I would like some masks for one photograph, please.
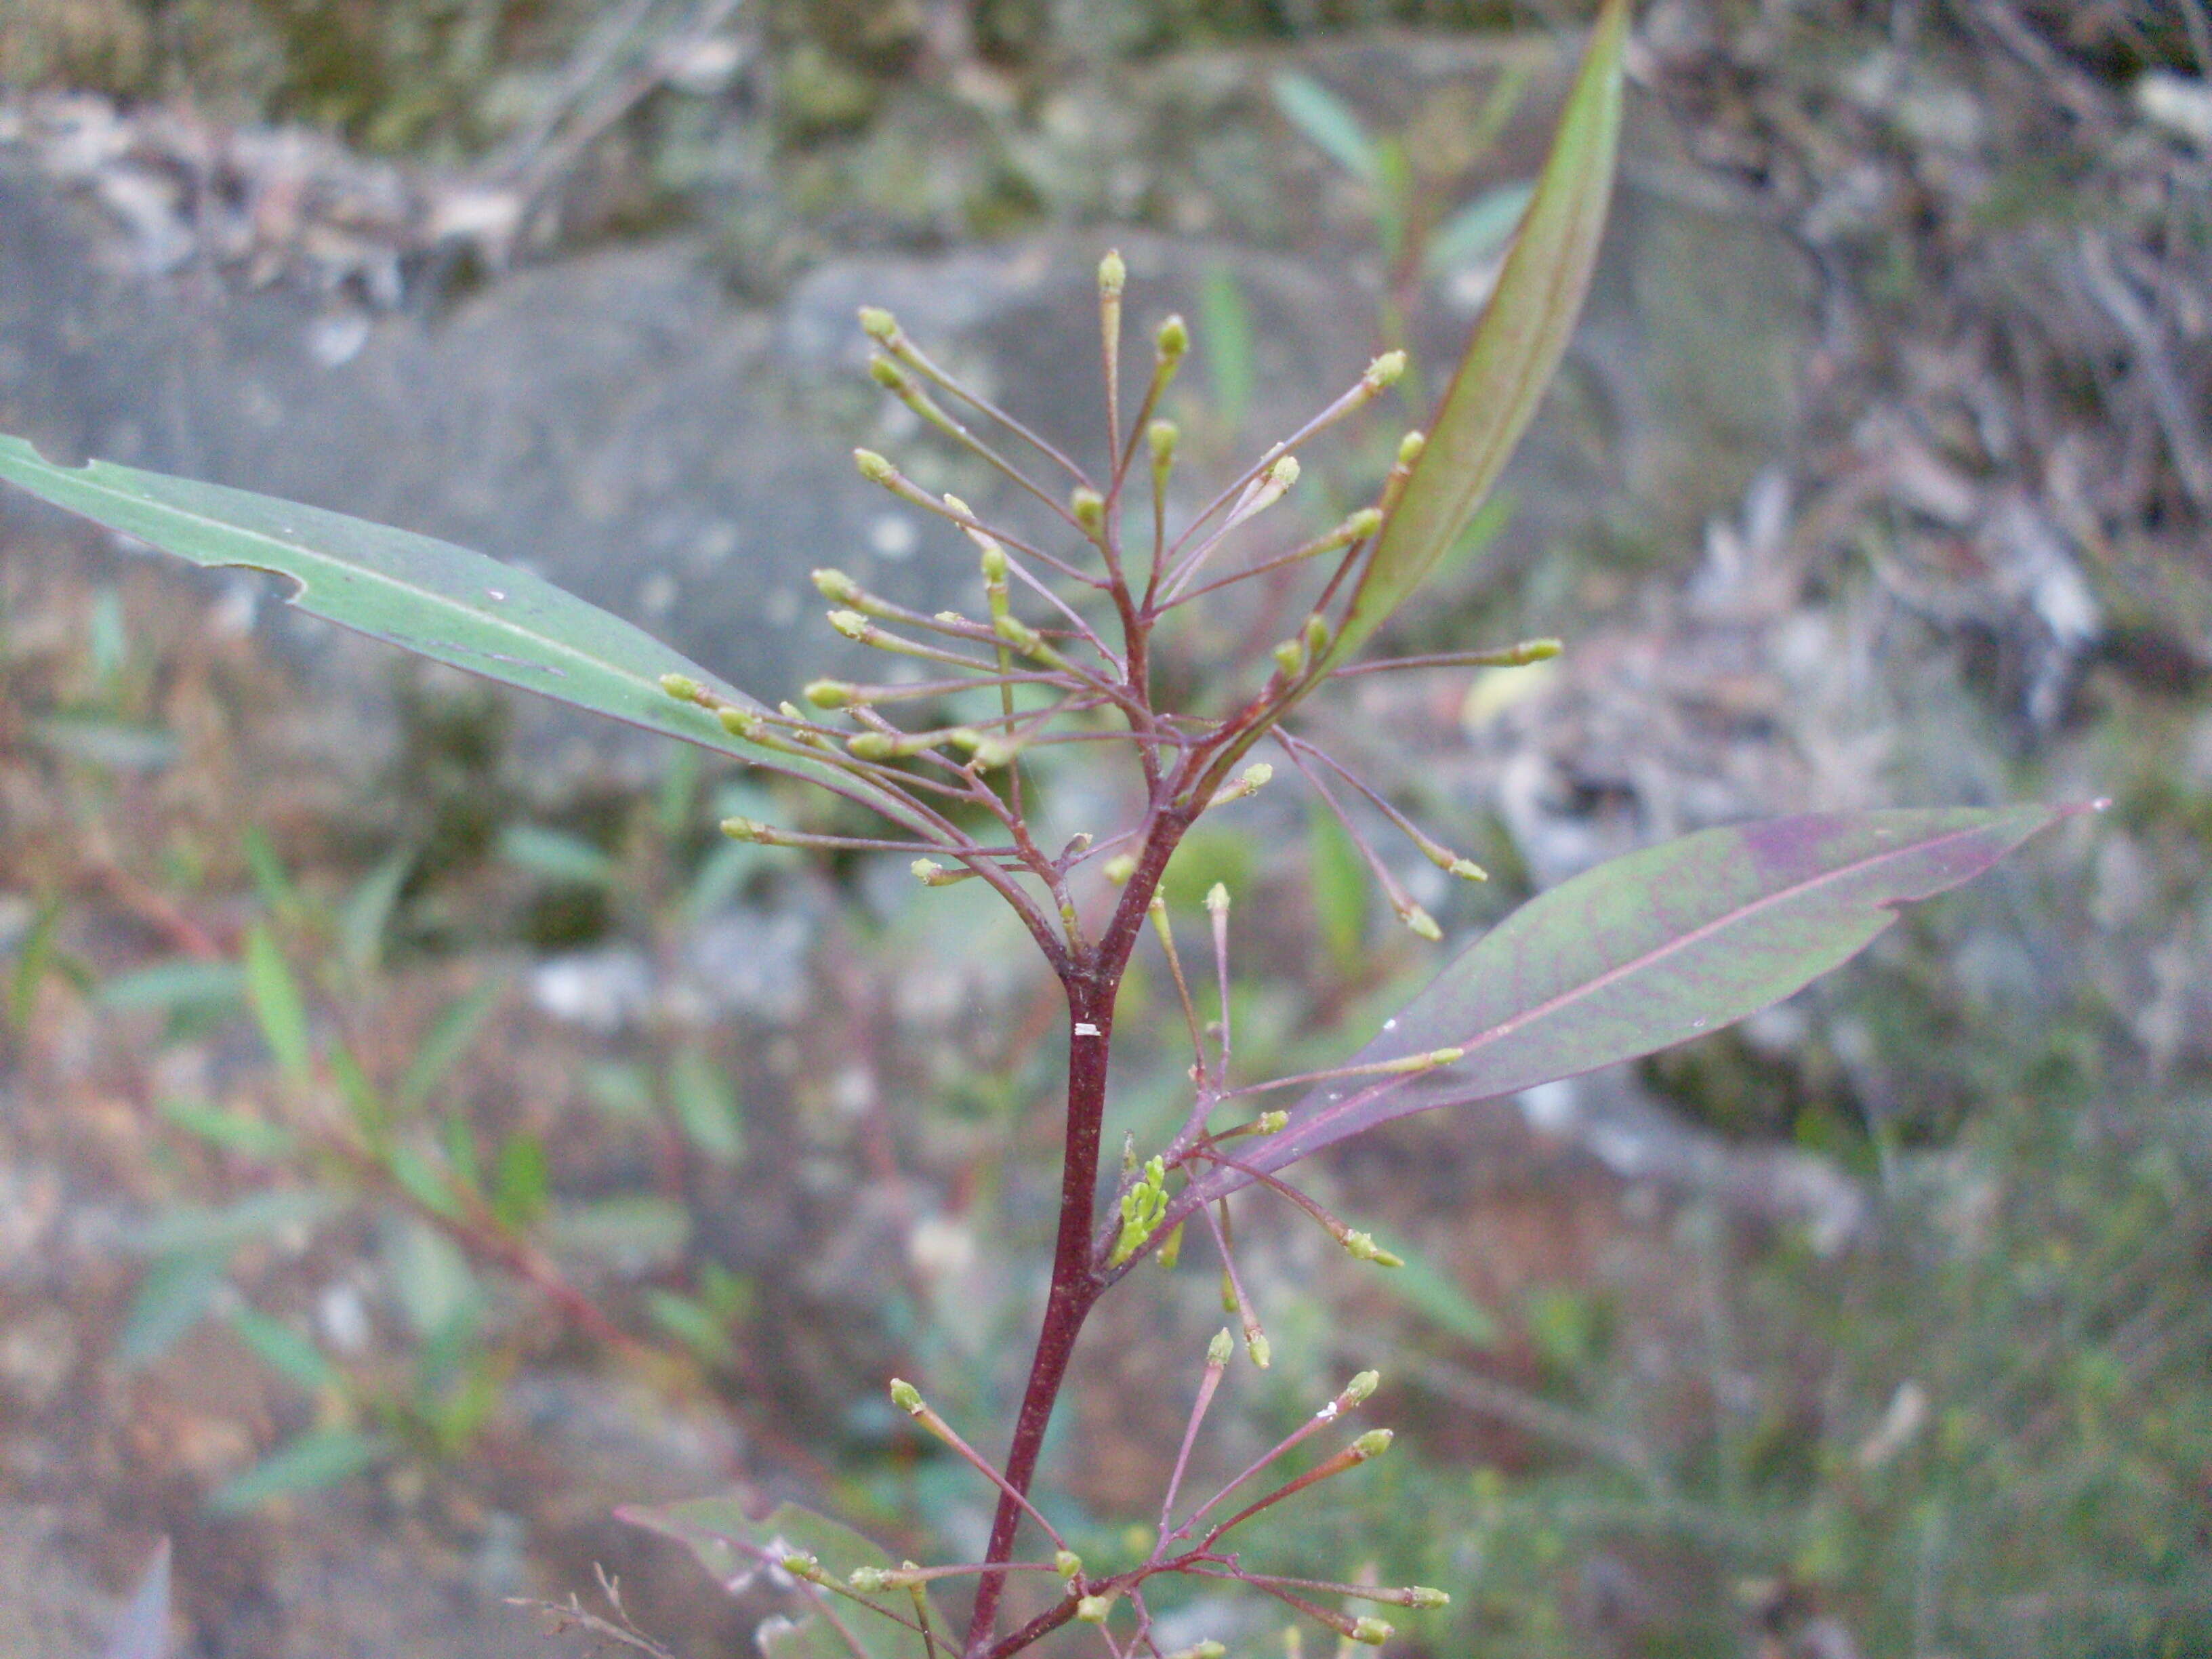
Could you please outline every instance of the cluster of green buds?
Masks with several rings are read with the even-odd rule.
[[[824,567],[812,575],[839,638],[902,660],[882,682],[822,676],[805,685],[802,706],[727,703],[683,675],[663,680],[668,695],[709,708],[732,732],[831,776],[830,787],[892,818],[899,838],[831,837],[732,818],[726,832],[763,846],[904,851],[926,885],[982,878],[1018,909],[1048,950],[1079,955],[1085,946],[1085,906],[1070,879],[1095,857],[1109,889],[1133,877],[1142,827],[1057,855],[1034,843],[1024,789],[1024,762],[1060,744],[1116,744],[1135,757],[1147,801],[1190,817],[1253,795],[1274,769],[1246,755],[1255,742],[1275,741],[1352,833],[1395,912],[1419,936],[1441,938],[1437,921],[1407,895],[1320,775],[1338,775],[1441,869],[1481,880],[1480,866],[1413,826],[1386,799],[1282,721],[1325,678],[1401,665],[1537,661],[1557,644],[1534,641],[1498,652],[1349,667],[1337,660],[1339,635],[1364,568],[1425,447],[1422,433],[1404,434],[1376,501],[1279,553],[1239,553],[1240,538],[1283,512],[1305,476],[1297,449],[1377,400],[1406,374],[1405,353],[1384,351],[1341,393],[1238,475],[1171,536],[1169,498],[1181,453],[1180,431],[1164,405],[1192,343],[1182,319],[1170,315],[1153,331],[1151,374],[1132,418],[1123,419],[1121,379],[1127,263],[1109,252],[1097,272],[1112,459],[1097,476],[928,356],[888,311],[862,309],[872,379],[922,423],[1047,511],[1073,548],[991,523],[957,495],[932,493],[880,452],[854,452],[863,479],[950,525],[975,549],[982,612],[921,611],[875,592],[845,570]],[[1288,580],[1304,568],[1322,574],[1303,623],[1259,663],[1265,678],[1242,691],[1218,682],[1203,690],[1206,708],[1168,708],[1154,696],[1161,628],[1195,599],[1273,574]],[[1149,535],[1133,535],[1127,520],[1142,503],[1149,471]],[[1000,446],[1009,441],[1042,459],[1048,476],[1036,476]],[[980,839],[969,828],[981,815],[1004,833]],[[901,708],[921,708],[921,720],[897,719]]]
[[[1164,1216],[1168,1202],[1165,1165],[1162,1158],[1156,1156],[1148,1160],[1141,1177],[1123,1194],[1120,1206],[1121,1229],[1108,1265],[1119,1267],[1151,1240]]]

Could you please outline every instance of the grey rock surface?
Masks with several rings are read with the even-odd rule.
[[[932,351],[1091,465],[1103,447],[1091,270],[1108,238],[1091,232],[938,253],[834,258],[802,277],[774,310],[732,301],[695,241],[602,248],[498,277],[444,310],[367,311],[277,286],[255,292],[198,263],[146,276],[122,229],[85,199],[0,149],[0,424],[65,457],[92,455],[251,488],[418,530],[519,562],[668,637],[679,649],[769,698],[839,661],[834,642],[799,625],[817,606],[806,572],[833,563],[902,600],[942,605],[965,591],[969,556],[955,535],[857,479],[848,453],[856,444],[894,451],[919,482],[1033,526],[1036,513],[973,459],[955,455],[866,382],[855,306],[887,305]],[[1810,325],[1805,281],[1777,238],[1646,191],[1628,191],[1577,355],[1517,471],[1522,518],[1498,556],[1522,562],[1588,521],[1602,494],[1654,544],[1680,541],[1735,496],[1788,420],[1789,367]],[[1218,462],[1262,444],[1346,385],[1370,351],[1376,300],[1358,265],[1135,234],[1118,238],[1131,263],[1129,397],[1146,368],[1151,326],[1170,309],[1197,318],[1206,284],[1232,283],[1252,322],[1251,414],[1241,447],[1224,434]],[[1422,351],[1436,378],[1473,314],[1438,303]],[[1184,385],[1205,398],[1205,338]]]

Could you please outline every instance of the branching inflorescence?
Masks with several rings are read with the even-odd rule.
[[[1060,1226],[1044,1325],[1004,1470],[978,1457],[902,1382],[892,1389],[901,1405],[1000,1489],[987,1560],[921,1577],[973,1572],[980,1583],[963,1653],[1007,1656],[1069,1620],[1097,1624],[1110,1651],[1152,1654],[1141,1586],[1168,1572],[1233,1577],[1255,1584],[1357,1641],[1384,1640],[1388,1626],[1319,1608],[1303,1590],[1433,1606],[1435,1593],[1297,1583],[1249,1574],[1219,1547],[1223,1534],[1251,1515],[1381,1450],[1389,1437],[1380,1431],[1201,1534],[1194,1530],[1226,1491],[1176,1528],[1164,1506],[1159,1547],[1139,1568],[1094,1578],[1073,1560],[1027,1498],[1045,1428],[1081,1325],[1100,1295],[1146,1249],[1179,1250],[1182,1225],[1159,1237],[1170,1194],[1198,1171],[1239,1168],[1237,1140],[1282,1128],[1280,1110],[1215,1129],[1216,1112],[1270,1089],[1322,1081],[1321,1075],[1232,1083],[1226,975],[1229,894],[1218,886],[1207,899],[1222,1013],[1211,1031],[1199,1013],[1158,888],[1176,846],[1203,813],[1262,788],[1274,771],[1250,752],[1269,740],[1345,823],[1403,921],[1432,941],[1440,934],[1345,811],[1328,778],[1367,801],[1453,876],[1484,880],[1480,868],[1409,823],[1382,795],[1284,723],[1308,695],[1343,671],[1334,652],[1364,565],[1425,448],[1423,434],[1405,434],[1375,503],[1291,550],[1254,556],[1242,544],[1299,480],[1298,448],[1375,403],[1404,373],[1404,354],[1384,353],[1341,395],[1247,467],[1180,527],[1169,522],[1179,429],[1159,413],[1191,342],[1180,316],[1157,326],[1146,388],[1125,428],[1120,395],[1126,266],[1109,252],[1097,273],[1109,448],[1103,476],[1095,476],[933,361],[887,312],[863,310],[873,378],[927,424],[1049,508],[1060,547],[986,522],[955,495],[933,496],[881,454],[855,452],[864,477],[958,530],[977,552],[982,612],[922,614],[871,592],[842,570],[813,574],[837,635],[941,672],[923,680],[816,680],[804,689],[811,710],[731,703],[682,674],[664,680],[668,695],[706,708],[747,742],[827,763],[898,806],[912,841],[809,835],[732,818],[725,833],[769,845],[909,852],[925,884],[975,878],[990,884],[1018,914],[1066,988],[1070,1048]],[[1158,933],[1191,1033],[1194,1100],[1182,1132],[1140,1164],[1133,1148],[1105,1221],[1094,1218],[1115,994],[1146,923]],[[1161,632],[1187,605],[1256,580],[1312,573],[1301,623],[1202,707],[1173,707],[1158,694]],[[1049,849],[1037,840],[1024,758],[1048,746],[1079,742],[1120,750],[1139,805],[1131,823]],[[1054,1565],[1015,1562],[1012,1547],[1024,1516],[1059,1549],[1065,1592],[1054,1608],[1003,1639],[994,1632],[1006,1575]],[[1268,1341],[1235,1265],[1226,1199],[1200,1212],[1222,1256],[1224,1291],[1254,1364],[1268,1364]],[[1389,1266],[1397,1260],[1280,1177],[1251,1176],[1320,1223],[1354,1257]],[[1398,1078],[1450,1063],[1461,1052],[1448,1047],[1331,1074]],[[1517,665],[1553,655],[1556,641],[1534,641],[1441,659],[1454,665]],[[1033,477],[963,416],[1000,429],[1064,477]],[[1279,1455],[1366,1396],[1370,1372],[1270,1456]],[[1194,1437],[1229,1359],[1226,1331],[1212,1351],[1190,1428]],[[895,719],[904,706],[978,710],[948,725]],[[1137,1626],[1122,1647],[1106,1632],[1109,1609],[1125,1600]],[[1170,1506],[1191,1449],[1188,1439],[1167,1498]],[[963,827],[981,818],[994,826],[988,840]]]
[[[1352,674],[1533,663],[1559,649],[1550,640],[1378,662],[1353,659],[1475,523],[1561,356],[1598,252],[1618,146],[1627,0],[1605,0],[1552,150],[1481,321],[1427,431],[1402,437],[1373,504],[1291,547],[1255,545],[1256,529],[1298,483],[1300,447],[1376,401],[1406,368],[1393,351],[1179,525],[1168,510],[1179,434],[1161,410],[1191,340],[1177,318],[1158,326],[1143,395],[1123,418],[1123,262],[1109,253],[1098,269],[1107,460],[1096,475],[934,362],[885,312],[863,312],[875,380],[922,421],[1042,507],[1051,533],[1024,538],[925,489],[882,455],[857,453],[865,477],[963,535],[978,557],[981,613],[914,611],[829,568],[814,574],[837,635],[901,659],[880,684],[822,678],[772,709],[634,627],[517,568],[429,538],[251,493],[101,463],[57,467],[18,438],[0,437],[0,478],[196,562],[283,573],[301,608],[434,659],[816,784],[887,819],[884,836],[809,834],[732,817],[725,832],[761,844],[906,854],[924,884],[982,880],[1013,907],[1062,984],[1068,1012],[1060,1213],[1039,1334],[1004,1462],[993,1465],[902,1381],[892,1400],[994,1486],[1000,1496],[981,1561],[932,1568],[894,1563],[860,1536],[788,1504],[764,1519],[725,1498],[629,1513],[684,1541],[733,1585],[766,1569],[814,1609],[811,1623],[763,1626],[761,1647],[777,1659],[1006,1659],[1066,1625],[1086,1626],[1115,1659],[1195,1659],[1224,1652],[1213,1641],[1163,1656],[1146,1595],[1164,1576],[1236,1580],[1359,1644],[1388,1640],[1387,1623],[1312,1598],[1434,1608],[1442,1592],[1291,1580],[1246,1568],[1229,1543],[1243,1522],[1380,1454],[1389,1434],[1375,1429],[1234,1508],[1237,1493],[1370,1396],[1376,1374],[1365,1370],[1280,1444],[1178,1520],[1194,1445],[1238,1346],[1265,1367],[1269,1342],[1236,1260],[1228,1197],[1260,1188],[1319,1224],[1353,1258],[1389,1267],[1398,1258],[1284,1178],[1291,1165],[1400,1115],[1495,1097],[1653,1052],[1748,1017],[1849,959],[1894,921],[1898,907],[1958,885],[2081,806],[1817,813],[1698,833],[1612,860],[1529,901],[1459,957],[1340,1069],[1255,1083],[1235,1076],[1228,981],[1231,894],[1216,885],[1206,900],[1219,1013],[1207,1019],[1159,892],[1170,858],[1198,818],[1265,787],[1275,751],[1337,817],[1355,799],[1455,878],[1484,873],[1286,721],[1327,681]],[[1145,1559],[1103,1571],[1085,1566],[1030,1497],[1047,1429],[1081,1329],[1103,1294],[1151,1254],[1172,1263],[1194,1220],[1215,1244],[1236,1328],[1213,1340]],[[1164,1146],[1124,1149],[1119,1182],[1102,1191],[1102,1129],[1118,989],[1146,927],[1157,933],[1192,1046],[1190,1111]],[[1188,608],[1257,582],[1288,627],[1178,700],[1163,696],[1159,654]],[[1089,764],[1121,767],[1134,808],[1122,825],[1040,843],[1036,759],[1075,744]],[[1440,932],[1348,818],[1346,824],[1403,923],[1431,940]],[[1002,1602],[1016,1575],[1055,1586],[1027,1622],[1003,1632]],[[933,1608],[929,1586],[972,1577],[975,1594],[959,1634]],[[1032,477],[1000,445],[1038,457],[1048,477]],[[1050,1554],[1017,1550],[1026,1521]]]

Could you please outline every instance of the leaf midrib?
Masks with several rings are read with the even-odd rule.
[[[1814,893],[1825,885],[1862,872],[1897,857],[1936,853],[1954,842],[1983,835],[1991,825],[1972,825],[1904,847],[1892,848],[1762,896],[1571,988],[1458,1043],[1468,1056],[1583,999],[1598,994],[1630,974],[1643,971],[1738,924],[1749,921],[1776,903]],[[1409,1073],[1320,1112],[1282,1132],[1286,1145],[1302,1131],[1326,1127],[1364,1107],[1386,1092],[1425,1074]],[[1903,897],[1876,902],[1871,908],[1891,911],[1911,900]]]
[[[96,476],[96,470],[110,464],[94,462],[81,469],[56,468],[73,486],[106,499],[172,514],[197,527],[275,548],[328,572],[369,579],[389,593],[424,600],[459,613],[517,640],[538,646],[589,671],[612,676],[639,690],[658,690],[656,683],[643,672],[612,662],[499,612],[478,609],[453,594],[399,578],[375,567],[323,553],[261,530],[247,529],[176,503],[150,500]],[[307,612],[341,622],[308,600],[318,592],[309,574],[246,558],[216,556],[202,562],[217,568],[251,569],[298,583],[298,590],[285,601]],[[753,700],[726,685],[671,648],[671,672],[686,668],[715,680],[716,693],[750,704]],[[508,570],[520,580],[529,574],[505,565],[479,551],[421,538]],[[418,534],[362,520],[353,520],[376,531],[404,535]],[[439,641],[435,648],[454,650],[468,648],[451,641]],[[295,503],[308,511],[330,512]]]

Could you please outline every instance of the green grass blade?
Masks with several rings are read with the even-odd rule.
[[[390,1455],[393,1449],[383,1437],[339,1429],[310,1431],[285,1443],[258,1464],[216,1491],[207,1502],[216,1513],[239,1514],[277,1496],[301,1493],[338,1484],[368,1471]]]
[[[417,1047],[414,1056],[398,1085],[395,1100],[402,1114],[419,1110],[476,1040],[505,988],[502,979],[486,979],[441,1012]]]
[[[1334,92],[1311,76],[1295,71],[1283,71],[1273,77],[1270,90],[1278,109],[1297,131],[1354,177],[1371,185],[1377,183],[1380,170],[1376,147],[1356,113]]]
[[[312,1083],[314,1073],[313,1045],[307,1009],[296,981],[279,947],[264,928],[257,924],[247,933],[245,968],[247,996],[268,1048],[287,1080],[299,1086]]]
[[[525,571],[446,542],[263,495],[96,461],[77,469],[46,462],[26,440],[0,435],[0,476],[40,498],[204,567],[255,568],[288,578],[295,586],[290,601],[306,612],[476,674],[821,784],[867,802],[898,823],[919,830],[913,813],[884,792],[802,757],[775,756],[731,734],[707,711],[665,695],[660,677],[681,673],[731,704],[757,709],[762,705],[633,625]]]
[[[1620,131],[1626,0],[1606,1],[1543,171],[1492,296],[1431,424],[1427,445],[1362,574],[1330,659],[1340,663],[1358,651],[1425,580],[1491,492],[1539,404],[1564,352],[1589,285],[1609,204]]]

